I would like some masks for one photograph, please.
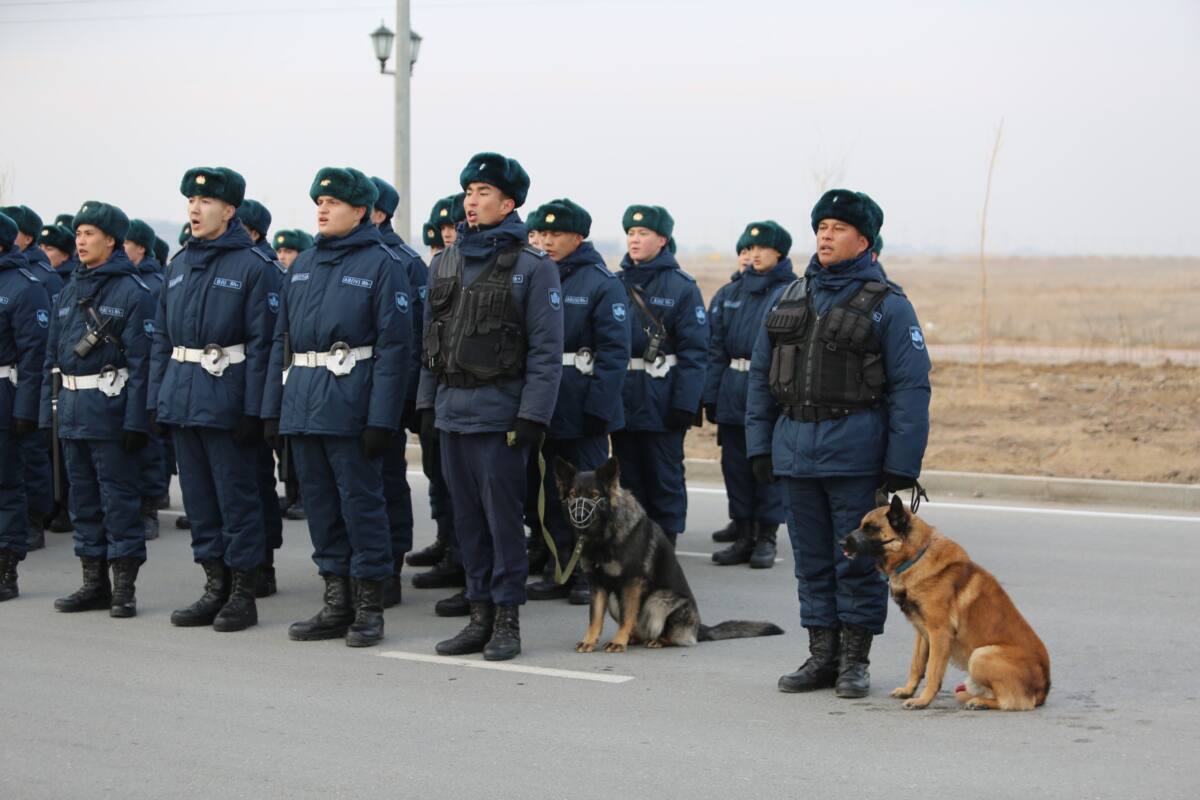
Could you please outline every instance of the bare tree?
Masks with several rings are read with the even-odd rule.
[[[979,396],[982,400],[985,392],[984,366],[988,341],[989,322],[988,318],[986,252],[985,248],[989,205],[994,169],[1001,146],[1004,121],[1002,117],[997,127],[988,167],[986,187],[981,219],[979,259],[981,284],[980,329],[979,355],[977,369],[977,380]]]

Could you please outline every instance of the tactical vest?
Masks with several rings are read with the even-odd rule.
[[[525,370],[527,335],[525,321],[512,295],[512,271],[523,247],[519,246],[494,253],[476,280],[468,286],[463,286],[463,260],[459,247],[451,246],[442,253],[429,295],[431,317],[423,341],[423,362],[442,384],[456,388],[472,388],[521,377]]]
[[[872,315],[891,289],[886,284],[873,281],[865,284],[845,303],[834,307],[823,315],[817,314],[807,291],[806,280],[802,278],[791,284],[781,297],[779,305],[767,315],[766,326],[772,345],[769,384],[770,392],[790,418],[810,422],[839,418],[879,405],[886,379],[881,348],[872,323]]]

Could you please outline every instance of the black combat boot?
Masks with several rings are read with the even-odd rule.
[[[766,569],[774,566],[777,551],[776,540],[779,525],[759,522],[755,524],[754,548],[749,561],[750,567],[756,569]]]
[[[56,599],[54,604],[57,611],[68,613],[107,609],[111,607],[112,597],[112,588],[109,580],[107,559],[101,557],[84,556],[80,558],[82,566],[83,584],[77,591],[67,597]]]
[[[151,498],[143,497],[141,501],[140,516],[147,541],[154,540],[159,537],[159,522],[156,498]]]
[[[384,633],[383,598],[383,581],[354,580],[354,618],[346,634],[346,645],[352,647],[366,647],[376,645],[383,639]]]
[[[401,604],[402,600],[402,581],[401,570],[397,568],[394,575],[383,582],[383,597],[382,602],[385,609]]]
[[[220,632],[240,631],[257,624],[258,619],[255,598],[260,569],[244,571],[233,571],[228,599],[216,615],[212,624],[214,630]]]
[[[575,579],[568,597],[569,604],[574,605],[586,605],[590,604],[590,587],[588,579],[580,567],[576,567],[575,574]]]
[[[112,575],[112,590],[110,608],[110,616],[116,618],[128,618],[135,617],[137,612],[136,607],[135,585],[141,561],[135,557],[121,557],[111,561]]]
[[[457,549],[448,545],[441,561],[427,571],[414,575],[412,581],[413,587],[422,589],[433,588],[461,587],[465,585],[465,573]]]
[[[350,578],[342,576],[325,575],[324,606],[318,613],[308,620],[291,624],[288,632],[289,638],[295,641],[310,641],[343,637],[356,616],[351,602]]]
[[[466,627],[453,638],[438,643],[435,648],[437,654],[445,656],[455,656],[481,652],[492,638],[495,609],[492,603],[470,603],[470,620]]]
[[[26,549],[26,553],[45,548],[45,520],[44,515],[31,512],[28,515],[28,535]]]
[[[527,585],[526,590],[528,599],[532,601],[560,599],[568,597],[572,583],[571,577],[563,584],[558,583],[554,578],[554,564],[552,559],[548,559],[540,580]]]
[[[49,525],[49,530],[53,533],[67,533],[73,531],[73,526],[70,519],[68,511],[65,507],[60,507],[51,521]]]
[[[736,523],[731,519],[727,526],[712,534],[712,541],[720,543],[730,543],[736,541],[737,537],[737,532]]]
[[[501,661],[514,659],[521,651],[519,620],[519,605],[498,605],[496,609],[492,635],[483,650],[483,659],[491,661]]]
[[[542,535],[539,531],[534,533],[527,539],[527,554],[529,566],[529,574],[540,574],[545,568],[550,557],[549,550],[546,545]]]
[[[457,617],[468,616],[470,613],[470,604],[466,597],[465,589],[455,594],[436,602],[434,610],[436,615],[442,617]]]
[[[186,530],[190,530],[191,524],[185,513],[176,518],[174,525],[177,529]]]
[[[445,555],[447,543],[443,527],[439,525],[436,539],[433,543],[422,549],[408,553],[405,559],[405,563],[413,567],[430,567],[439,563]]]
[[[167,510],[170,506],[170,497],[168,493],[154,499],[154,503],[156,510]]]
[[[230,579],[228,571],[223,562],[216,560],[199,562],[206,576],[203,594],[196,602],[185,608],[174,611],[169,619],[173,625],[181,627],[207,626],[212,624],[216,616],[228,600],[230,591]]]
[[[868,668],[869,664],[869,654],[873,637],[866,629],[856,625],[848,624],[843,626],[835,691],[837,696],[845,698],[861,698],[868,695],[870,684]]]
[[[712,561],[718,565],[735,565],[748,563],[755,549],[755,524],[751,521],[735,521],[737,538],[729,547],[712,554]]]
[[[277,593],[277,583],[275,569],[273,564],[262,564],[258,569],[256,576],[255,589],[255,598],[264,598],[269,597]]]
[[[288,508],[284,514],[286,519],[294,521],[302,521],[307,519],[307,515],[301,498],[297,497],[295,501]]]
[[[778,690],[791,693],[812,691],[834,686],[838,673],[839,630],[833,628],[817,627],[808,627],[810,658],[794,672],[781,676],[778,681]]]
[[[16,553],[7,549],[0,549],[0,602],[10,600],[19,596],[17,565],[19,561]]]

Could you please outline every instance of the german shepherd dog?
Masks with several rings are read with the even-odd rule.
[[[939,692],[949,660],[968,672],[968,680],[957,688],[954,697],[968,709],[1030,710],[1043,704],[1050,688],[1050,667],[1047,649],[993,575],[969,559],[964,549],[910,512],[897,495],[888,506],[881,506],[865,515],[859,528],[843,540],[843,549],[849,558],[863,553],[873,557],[879,570],[888,576],[891,595],[916,630],[914,651],[907,683],[891,692],[892,697],[905,698],[904,709],[925,708]],[[921,695],[913,697],[923,677],[927,680]]]
[[[658,524],[652,521],[632,494],[619,486],[619,463],[614,456],[593,472],[579,473],[574,466],[560,458],[555,461],[555,475],[566,518],[581,539],[580,564],[590,583],[590,622],[583,639],[574,648],[580,653],[593,652],[601,635],[606,610],[620,624],[617,633],[603,648],[606,653],[625,652],[630,644],[642,643],[653,649],[671,645],[690,646],[698,642],[783,634],[782,628],[767,622],[728,621],[711,627],[701,624],[697,604],[672,547]]]

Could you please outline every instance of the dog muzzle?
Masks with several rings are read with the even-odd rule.
[[[607,500],[603,498],[576,497],[567,501],[567,515],[570,523],[574,528],[583,529],[588,528],[601,510],[607,507]]]

